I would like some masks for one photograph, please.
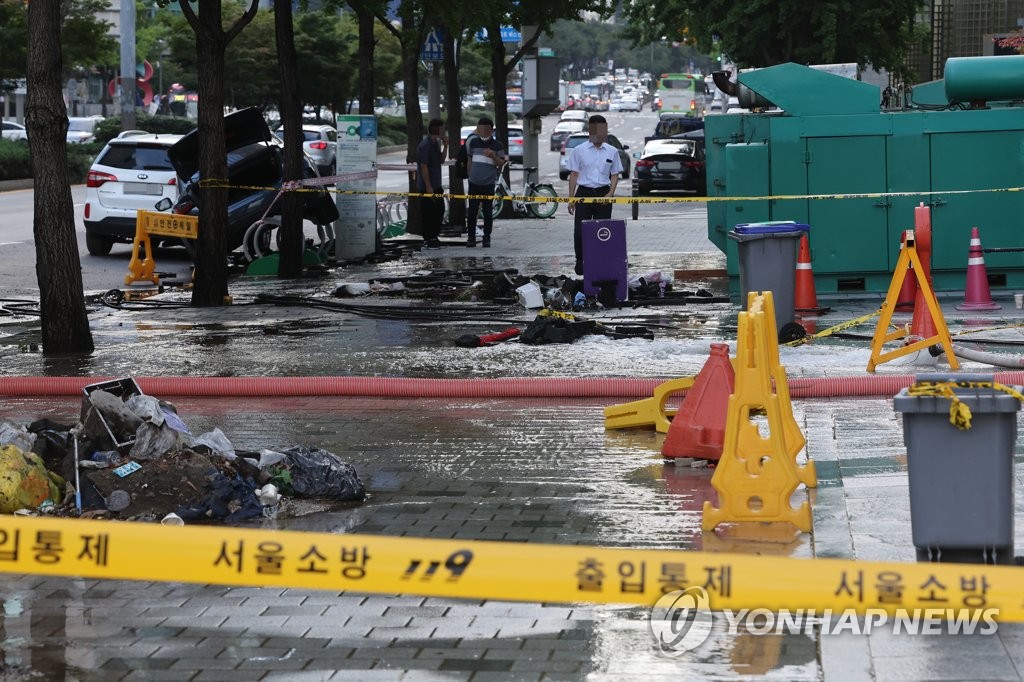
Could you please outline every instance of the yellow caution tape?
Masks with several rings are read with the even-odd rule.
[[[830,559],[804,559],[678,551],[389,537],[210,527],[175,527],[136,523],[51,518],[1,517],[0,522],[0,572],[235,585],[273,586],[380,593],[543,602],[584,602],[653,605],[663,594],[696,586],[708,591],[711,609],[854,609],[858,611],[925,608],[998,610],[996,621],[1024,621],[1024,588],[1019,568],[950,564],[858,562]]]
[[[881,313],[881,308],[871,313],[843,322],[811,335],[782,344],[783,345],[793,347],[808,343],[815,339],[823,338],[856,326],[862,324]]]
[[[943,397],[951,400],[950,411],[950,423],[960,430],[969,430],[971,426],[972,413],[968,406],[962,403],[954,389],[958,388],[971,389],[989,389],[1005,393],[1024,403],[1024,395],[1009,386],[993,382],[964,381],[919,381],[908,387],[908,395],[915,396],[924,396]]]
[[[409,197],[447,197],[451,199],[505,199],[528,203],[543,203],[548,202],[565,203],[635,204],[702,203],[746,201],[825,200],[848,199],[873,199],[890,197],[923,197],[935,195],[945,195],[1016,192],[1024,190],[1024,187],[957,190],[837,194],[812,194],[757,196],[669,197],[566,197],[494,195],[450,194],[432,194],[416,192],[397,192],[393,190],[344,190],[327,187],[289,187],[285,191],[311,192],[328,191],[336,194],[359,195],[401,195]],[[236,185],[221,179],[209,179],[198,182],[202,187],[258,190],[278,190],[282,188],[268,186]]]
[[[554,317],[564,319],[568,321],[575,321],[576,318],[573,314],[548,308],[544,308],[538,312],[537,317]]]

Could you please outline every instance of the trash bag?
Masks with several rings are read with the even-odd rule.
[[[181,445],[181,434],[166,424],[158,426],[150,422],[143,422],[136,431],[136,437],[129,454],[130,458],[144,461],[157,459],[170,452],[180,449]]]
[[[236,455],[234,447],[230,441],[218,427],[213,430],[196,437],[191,447],[195,451],[201,446],[205,447],[212,453],[218,454],[228,459],[234,459]]]
[[[143,420],[151,423],[157,426],[161,426],[164,422],[164,414],[161,408],[160,401],[156,397],[145,395],[133,395],[125,401],[125,406]]]
[[[359,501],[365,499],[365,490],[354,468],[332,453],[318,448],[310,448],[303,446],[295,446],[282,451],[288,458],[288,467],[291,479],[291,493],[287,492],[283,486],[279,486],[285,494],[292,494],[296,497],[338,500],[343,501]]]
[[[0,449],[0,513],[10,514],[19,509],[36,509],[47,501],[57,504],[61,503],[61,492],[64,482],[47,471],[40,457],[34,453],[24,451],[13,445],[2,445]]]
[[[552,343],[571,343],[585,335],[600,333],[596,322],[591,320],[585,321],[577,321],[555,316],[544,316],[538,315],[520,335],[520,342],[533,345],[538,345]]]
[[[27,452],[32,450],[36,440],[37,435],[7,420],[0,420],[0,445],[13,445],[23,451]]]
[[[92,409],[99,412],[117,442],[124,443],[135,433],[143,421],[140,417],[130,410],[121,398],[103,390],[96,390],[89,394],[87,399]],[[107,436],[98,420],[95,422],[87,418],[83,421],[91,437],[101,439]]]

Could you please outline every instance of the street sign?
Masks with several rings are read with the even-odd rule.
[[[553,48],[545,47],[540,47],[538,49],[537,56],[545,57],[544,56],[550,57],[554,57],[555,53]]]
[[[443,43],[441,37],[441,33],[437,28],[433,28],[426,37],[420,53],[420,60],[425,61],[444,61]]]
[[[522,39],[521,32],[514,27],[510,26],[501,26],[500,31],[502,42],[509,43],[519,43]],[[488,39],[488,34],[486,29],[481,29],[476,36],[476,40],[479,42],[486,42]]]
[[[516,43],[521,42],[522,38],[521,32],[515,28],[510,26],[501,26],[501,36],[502,42],[511,43]]]

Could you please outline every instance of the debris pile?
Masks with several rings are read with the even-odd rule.
[[[84,387],[80,421],[72,426],[41,419],[25,427],[0,419],[0,513],[46,513],[66,516],[103,517],[179,524],[183,522],[236,522],[277,514],[283,497],[337,501],[362,501],[366,492],[354,468],[330,452],[315,447],[295,446],[278,451],[238,452],[220,428],[194,437],[173,404],[142,393],[134,379],[126,378]]]

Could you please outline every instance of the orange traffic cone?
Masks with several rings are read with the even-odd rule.
[[[662,455],[667,458],[688,457],[719,460],[723,450],[729,396],[733,393],[735,385],[735,373],[729,358],[727,344],[711,344],[710,356],[695,379],[693,387],[688,390],[682,404],[672,420],[662,448]]]
[[[812,315],[808,317],[797,315],[795,318],[795,322],[801,326],[805,331],[806,335],[812,336],[816,333],[817,319]]]
[[[964,304],[956,306],[956,310],[994,310],[1001,309],[1000,305],[994,302],[991,296],[978,227],[972,227],[970,243]]]
[[[913,265],[911,264],[902,285],[896,304],[895,309],[899,311],[908,311],[914,308],[918,285],[917,280],[913,272]],[[904,247],[906,238],[906,231],[901,231],[901,239],[900,250],[902,251]]]
[[[819,307],[817,300],[810,254],[808,237],[805,232],[800,238],[799,248],[795,279],[795,311],[805,313],[821,314],[830,311],[828,307]]]
[[[931,289],[932,278],[931,273],[931,233],[930,208],[922,203],[915,210],[915,242],[917,254],[921,263],[922,270],[921,274]],[[925,299],[923,289],[919,286],[916,291],[910,336],[922,339],[935,337],[938,332]]]

